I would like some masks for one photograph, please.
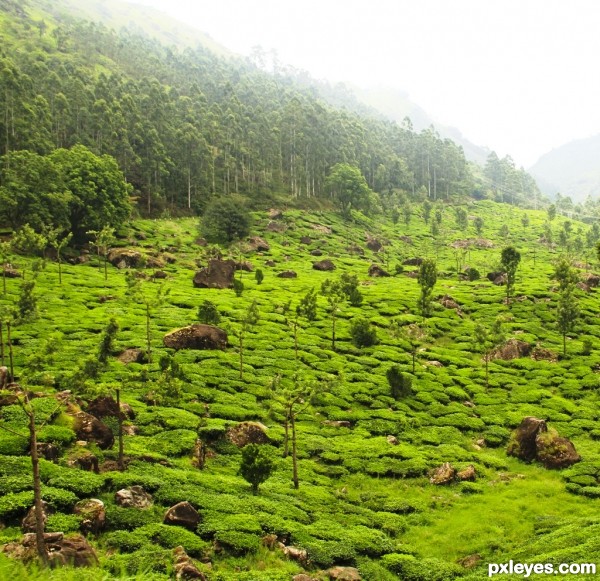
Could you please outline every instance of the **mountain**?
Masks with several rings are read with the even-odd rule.
[[[491,152],[488,148],[474,144],[463,136],[459,129],[442,124],[436,121],[421,107],[410,99],[407,93],[390,87],[381,87],[364,89],[353,87],[355,93],[360,101],[379,111],[389,119],[401,124],[406,117],[410,118],[413,127],[417,132],[428,128],[433,125],[441,137],[450,139],[463,147],[466,158],[483,166],[488,156]]]
[[[565,196],[569,196],[575,201],[581,201],[589,196],[600,197],[600,134],[595,136],[570,142],[543,155],[529,170],[536,179],[543,192],[547,194],[554,194],[558,192]]]

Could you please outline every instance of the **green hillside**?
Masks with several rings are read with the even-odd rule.
[[[119,28],[140,13],[111,2],[88,3],[0,0],[0,580],[203,579],[210,581],[413,581],[480,580],[499,563],[594,564],[600,562],[598,506],[600,490],[598,243],[597,207],[590,205],[586,223],[559,215],[565,204],[545,208],[535,181],[509,159],[490,154],[484,169],[467,163],[462,147],[431,130],[417,131],[349,106],[337,108],[320,98],[316,85],[282,71],[269,73],[246,61],[213,53],[205,44],[170,45],[168,28],[140,33]]]
[[[75,501],[95,496],[106,504],[106,528],[88,537],[98,552],[102,569],[113,574],[146,571],[141,578],[166,579],[173,564],[172,549],[181,544],[210,579],[288,579],[303,569],[316,573],[335,565],[356,566],[364,579],[411,579],[482,578],[488,563],[520,558],[528,562],[593,562],[598,556],[596,539],[600,462],[598,442],[598,364],[597,290],[575,292],[582,315],[562,357],[562,339],[556,328],[556,283],[550,277],[557,252],[538,241],[546,229],[546,213],[519,210],[487,201],[467,207],[471,219],[467,230],[458,230],[452,211],[440,208],[442,234],[434,240],[422,218],[414,215],[408,227],[358,216],[350,224],[335,213],[287,211],[276,221],[256,212],[252,234],[263,236],[271,249],[257,252],[244,242],[222,252],[264,271],[261,285],[252,272],[237,272],[245,288],[239,297],[231,290],[192,288],[193,273],[215,253],[198,245],[197,220],[136,221],[123,231],[118,244],[146,255],[147,267],[134,270],[149,303],[161,287],[169,291],[163,303],[152,306],[150,324],[152,363],[122,363],[115,358],[127,348],[147,349],[145,304],[132,301],[124,272],[110,265],[105,280],[101,260],[63,266],[63,285],[58,284],[57,264],[50,260],[35,280],[38,317],[12,325],[15,376],[42,398],[32,400],[40,416],[55,410],[40,439],[57,444],[61,455],[56,463],[41,460],[42,492],[54,510],[45,530],[77,531],[82,518],[70,514]],[[0,431],[3,483],[0,511],[4,543],[20,537],[19,523],[32,500],[26,441],[13,433],[25,430],[24,413],[4,398],[1,423],[14,432]],[[537,416],[574,442],[583,460],[572,468],[556,472],[506,456],[509,434],[525,416]],[[125,471],[116,471],[117,445],[105,449],[75,442],[72,414],[99,396],[116,394],[135,412],[124,437]],[[276,468],[255,497],[239,472],[240,450],[225,438],[226,430],[246,421],[265,424]],[[216,304],[230,343],[224,350],[166,350],[161,339],[166,332],[197,322],[198,307],[207,299]],[[502,245],[512,242],[522,253],[512,305],[503,304],[505,289],[485,279],[457,281],[455,240],[477,239],[473,225],[476,215],[484,220],[480,243],[473,242],[462,255],[462,262],[484,273],[497,269]],[[337,280],[343,274],[356,274],[363,300],[359,307],[340,301],[335,349],[331,348],[331,319],[324,296],[318,295],[315,321],[296,316],[296,307],[311,288],[319,290],[326,279]],[[293,488],[291,455],[284,458],[284,416],[272,389],[274,381],[290,388],[295,382],[316,389],[313,401],[297,418],[298,489]],[[537,349],[538,358],[491,359],[487,389],[481,352],[474,342],[476,322],[490,327],[498,315],[504,320],[506,339],[516,338]],[[440,276],[434,288],[432,317],[422,320],[417,307],[419,284],[410,274],[416,267],[395,268],[406,258],[436,257]],[[160,524],[167,507],[188,500],[203,516],[196,532]],[[429,483],[430,472],[447,461],[459,469],[474,466],[477,480],[441,486]],[[153,508],[142,510],[115,506],[115,491],[137,484],[154,496]],[[360,348],[351,342],[351,324],[362,316],[376,328],[378,344]],[[393,398],[385,374],[395,364],[413,380],[411,394]],[[94,364],[105,328],[113,317],[119,326],[106,364]],[[307,552],[307,563],[286,558],[280,549],[263,546],[268,535]],[[236,333],[254,303],[260,319],[245,332],[242,366]],[[415,323],[428,333],[417,348],[415,371],[406,332]],[[10,278],[0,305],[18,304],[21,282]],[[203,470],[193,466],[192,453],[198,436],[208,447]],[[57,410],[47,402],[63,389],[71,389],[73,403]],[[99,475],[76,467],[80,456],[95,455],[100,465]],[[375,279],[366,273],[373,262],[397,275]],[[334,272],[317,272],[311,264],[327,257],[338,267]],[[3,577],[26,575],[2,557]],[[13,255],[10,263],[27,273],[32,259]],[[148,278],[160,266],[168,277],[162,282]],[[476,554],[474,571],[456,563]],[[386,242],[378,253],[366,248],[373,239]],[[498,223],[508,225],[508,239],[498,238]],[[295,270],[298,278],[278,278],[278,272]],[[103,419],[116,432],[115,418]],[[552,225],[555,234],[563,228],[557,220]],[[274,223],[285,231],[272,232]]]

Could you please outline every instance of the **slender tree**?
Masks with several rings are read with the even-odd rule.
[[[435,261],[426,258],[421,264],[418,275],[418,283],[421,289],[421,292],[419,300],[419,307],[423,318],[430,316],[431,306],[431,298],[433,289],[437,281],[437,269]]]
[[[514,247],[510,246],[503,249],[501,255],[501,264],[507,276],[506,291],[506,301],[508,306],[510,303],[510,298],[513,292],[515,283],[516,274],[521,258],[520,254]]]
[[[557,327],[562,336],[563,348],[563,356],[567,355],[566,340],[567,335],[574,330],[579,314],[579,309],[574,292],[578,281],[578,276],[569,259],[563,256],[556,261],[554,271],[554,278],[558,281],[559,286],[556,317],[557,315]]]

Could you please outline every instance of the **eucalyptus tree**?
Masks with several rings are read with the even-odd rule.
[[[510,303],[510,297],[514,290],[516,273],[521,260],[521,255],[514,247],[508,246],[502,250],[501,257],[501,264],[506,274],[507,279],[506,286],[506,300],[508,306]]]

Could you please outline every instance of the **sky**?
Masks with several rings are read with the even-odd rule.
[[[229,0],[127,0],[133,3],[151,5],[209,34],[213,39],[241,55],[249,55],[254,46],[276,50],[281,62],[309,72],[314,78],[349,82],[365,88],[387,86],[403,91],[438,122],[456,127],[473,143],[491,148],[501,156],[509,154],[518,166],[529,167],[543,154],[570,141],[600,134],[600,2],[596,0]]]

